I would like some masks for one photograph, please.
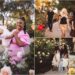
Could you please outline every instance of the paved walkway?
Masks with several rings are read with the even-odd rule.
[[[61,31],[59,27],[59,22],[55,22],[53,25],[53,32],[50,32],[48,27],[46,28],[44,36],[50,38],[56,37],[57,38],[61,38]],[[70,32],[70,30],[71,29],[67,30],[65,39],[66,38],[71,38],[70,33],[69,35]]]
[[[35,74],[38,75],[68,75],[67,72],[62,71],[64,72],[53,71],[49,71],[43,74]]]

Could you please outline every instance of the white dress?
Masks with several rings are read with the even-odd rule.
[[[4,46],[8,46],[10,43],[11,39],[5,39],[5,37],[11,35],[11,32],[4,26],[0,26],[0,30],[1,28],[3,30],[3,34],[0,35],[0,39],[2,40],[2,45]]]
[[[58,67],[60,62],[60,53],[58,51],[54,56],[52,61],[52,65]]]
[[[63,58],[63,62],[62,66],[65,67],[67,67],[69,63],[69,62],[68,58]]]

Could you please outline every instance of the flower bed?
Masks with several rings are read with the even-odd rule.
[[[36,39],[35,42],[35,65],[36,63],[35,68],[36,73],[41,73],[49,71],[51,69],[52,65],[51,62],[52,64],[51,60],[52,61],[54,54],[55,49],[53,48],[55,48],[55,44],[53,39],[49,39],[39,38],[41,39]]]

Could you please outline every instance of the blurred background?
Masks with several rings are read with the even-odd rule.
[[[29,36],[34,36],[34,34],[32,26],[34,25],[34,20],[35,22],[34,17],[34,0],[0,0],[0,25],[4,25],[8,27],[7,28],[11,31],[13,30],[14,27],[15,29],[15,25],[17,18],[21,17],[19,16],[24,16],[26,20],[27,27],[27,31],[31,33],[28,33],[31,35]]]

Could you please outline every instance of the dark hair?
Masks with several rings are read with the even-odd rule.
[[[20,18],[23,22],[24,20],[24,30],[23,28],[25,34],[26,32],[26,21],[24,17],[20,17],[19,20]]]

